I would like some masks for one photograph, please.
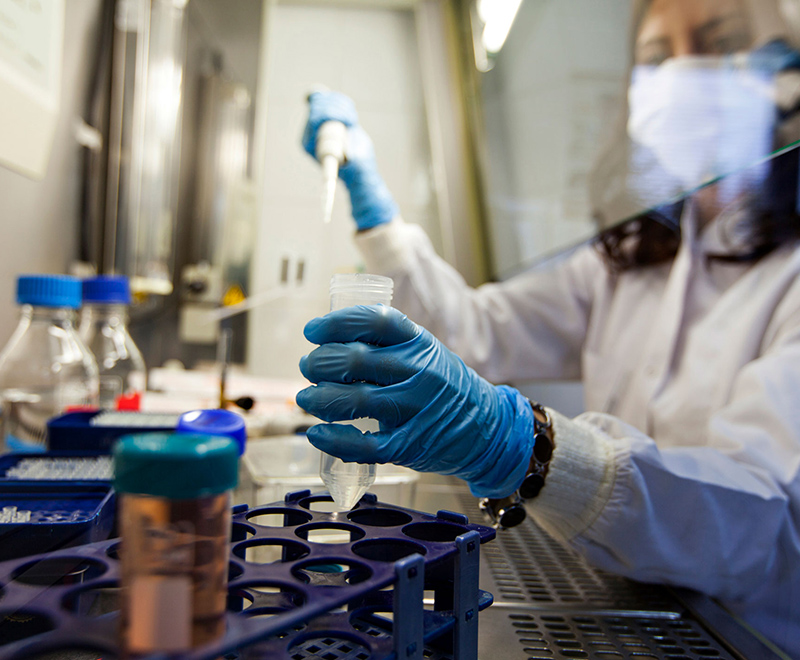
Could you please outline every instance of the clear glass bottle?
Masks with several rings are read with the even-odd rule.
[[[128,277],[118,275],[106,275],[86,279],[83,283],[83,307],[81,311],[79,334],[84,342],[95,356],[99,371],[100,397],[99,405],[103,409],[138,409],[141,394],[146,388],[146,366],[142,355],[128,331],[128,309],[131,299]]]
[[[120,640],[124,658],[136,658],[155,653],[176,653],[212,642],[224,635],[231,522],[231,491],[236,487],[238,478],[238,449],[235,441],[228,437],[180,433],[149,433],[123,437],[113,447],[114,487],[119,496],[120,548],[122,598]]]
[[[21,306],[19,324],[0,355],[0,404],[2,408],[2,442],[4,451],[40,451],[45,449],[47,420],[70,409],[84,407],[97,407],[99,387],[98,370],[94,357],[80,338],[75,328],[76,309],[81,305],[81,283],[77,278],[55,275],[25,275],[17,279],[17,302]]]
[[[347,463],[323,452],[321,456],[320,469],[320,477],[340,510],[351,510],[374,482],[376,477],[376,468],[375,464]],[[391,278],[368,274],[337,274],[332,277],[330,287],[330,311],[356,305],[371,305],[378,304],[391,305],[393,289],[393,282]],[[379,423],[375,420],[364,418],[351,422],[363,432],[375,432],[379,430]]]

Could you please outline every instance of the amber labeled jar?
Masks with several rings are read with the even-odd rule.
[[[238,481],[238,449],[234,440],[226,437],[179,433],[169,434],[151,433],[124,437],[114,447],[114,486],[119,498],[122,609],[120,639],[124,657],[133,658],[157,652],[179,652],[214,641],[224,634],[231,519],[230,493]]]

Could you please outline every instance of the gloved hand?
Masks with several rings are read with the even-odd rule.
[[[322,424],[311,427],[307,436],[313,445],[348,462],[393,463],[419,470],[458,476],[468,482],[474,495],[481,497],[501,497],[511,494],[524,479],[533,446],[534,420],[530,403],[513,388],[492,385],[478,375],[432,335],[393,308],[378,305],[348,307],[309,321],[304,330],[307,340],[321,345],[299,362],[302,374],[316,385],[297,393],[298,406],[328,422],[369,417],[380,421],[380,433],[362,433],[352,425]]]
[[[316,144],[318,128],[326,121],[335,120],[344,123],[348,128],[348,139],[345,151],[345,163],[339,168],[339,176],[345,184],[350,194],[353,216],[359,230],[365,230],[390,221],[398,214],[398,208],[378,171],[372,141],[358,123],[358,118],[354,103],[350,98],[339,92],[313,92],[309,97],[309,116],[302,140],[303,146],[310,155],[316,158]]]

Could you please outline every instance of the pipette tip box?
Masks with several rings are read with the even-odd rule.
[[[110,453],[113,443],[123,435],[146,432],[169,432],[175,430],[180,417],[180,413],[154,413],[130,411],[79,411],[64,414],[50,420],[47,425],[48,433],[48,446],[51,451],[76,451]]]

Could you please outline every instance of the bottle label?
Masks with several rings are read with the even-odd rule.
[[[136,556],[139,569],[130,579],[128,607],[127,645],[133,653],[168,652],[189,649],[192,643],[193,589],[191,571],[195,561],[194,546],[196,541],[194,526],[188,520],[164,524],[145,515],[140,522],[144,525],[138,531],[141,536],[133,535],[133,542],[129,537],[130,551]]]
[[[130,601],[128,639],[128,647],[133,652],[147,653],[156,650],[168,652],[184,650],[191,647],[191,632],[192,586],[190,577],[178,575],[167,576],[153,575],[138,575],[130,583]]]

